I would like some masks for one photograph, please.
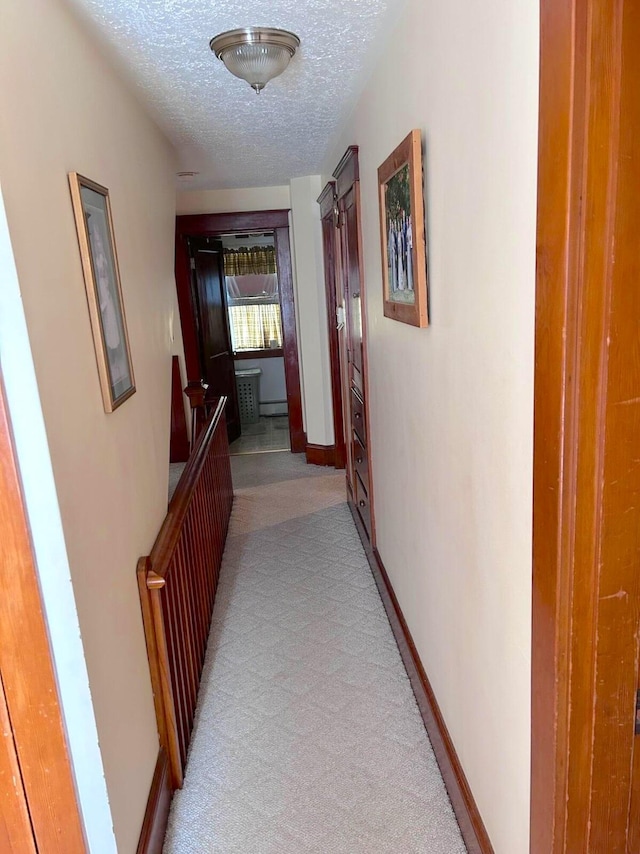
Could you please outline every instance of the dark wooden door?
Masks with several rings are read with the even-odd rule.
[[[234,364],[228,321],[224,283],[222,250],[193,242],[191,246],[193,262],[197,321],[203,373],[205,381],[209,385],[207,397],[227,396],[228,400],[226,411],[227,427],[230,442],[238,438],[241,433]]]
[[[338,253],[335,208],[337,201],[334,182],[330,182],[318,200],[320,205],[323,242],[323,254],[329,342],[335,451],[335,467],[340,469],[346,466],[346,448],[342,393],[342,375],[340,361],[340,337],[344,327],[344,322],[338,323],[337,308],[343,309],[343,297],[338,276],[337,257]]]

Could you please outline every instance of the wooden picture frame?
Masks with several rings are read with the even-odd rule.
[[[423,184],[421,130],[413,129],[378,169],[384,316],[418,327],[426,327],[428,323],[427,268]]]
[[[108,189],[72,171],[68,176],[79,244],[99,377],[105,412],[110,413],[136,392],[135,383],[124,309]]]

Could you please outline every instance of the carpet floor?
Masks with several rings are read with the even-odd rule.
[[[173,800],[164,849],[165,854],[461,854],[465,848],[396,645],[345,499],[344,474],[309,466],[290,454],[270,454],[269,471],[257,465],[253,483],[247,458],[232,458],[236,498],[222,567],[184,785]]]

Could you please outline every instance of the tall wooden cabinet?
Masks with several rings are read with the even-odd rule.
[[[337,349],[339,362],[338,369],[332,371],[334,399],[339,395],[342,411],[342,421],[346,450],[346,470],[348,499],[362,525],[365,535],[373,546],[375,538],[375,527],[373,509],[373,489],[370,459],[370,424],[369,420],[366,346],[366,322],[364,312],[364,285],[362,264],[358,148],[352,145],[347,150],[333,174],[335,181],[328,184],[319,199],[323,224],[325,273],[328,269],[327,284],[330,293],[330,277],[334,272],[336,316],[330,334],[330,348]],[[335,335],[333,328],[337,331],[337,348],[333,342]],[[331,298],[328,302],[331,311]]]

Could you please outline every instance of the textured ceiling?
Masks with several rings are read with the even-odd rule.
[[[188,189],[266,186],[287,183],[290,177],[317,174],[340,126],[354,102],[379,51],[384,48],[384,36],[403,0],[231,0],[71,0],[114,55],[178,150],[179,170],[197,170],[200,174],[188,184]],[[294,31],[301,38],[301,46],[283,75],[270,82],[263,93],[257,96],[245,82],[232,76],[209,49],[209,40],[221,31],[246,26],[274,26]]]

